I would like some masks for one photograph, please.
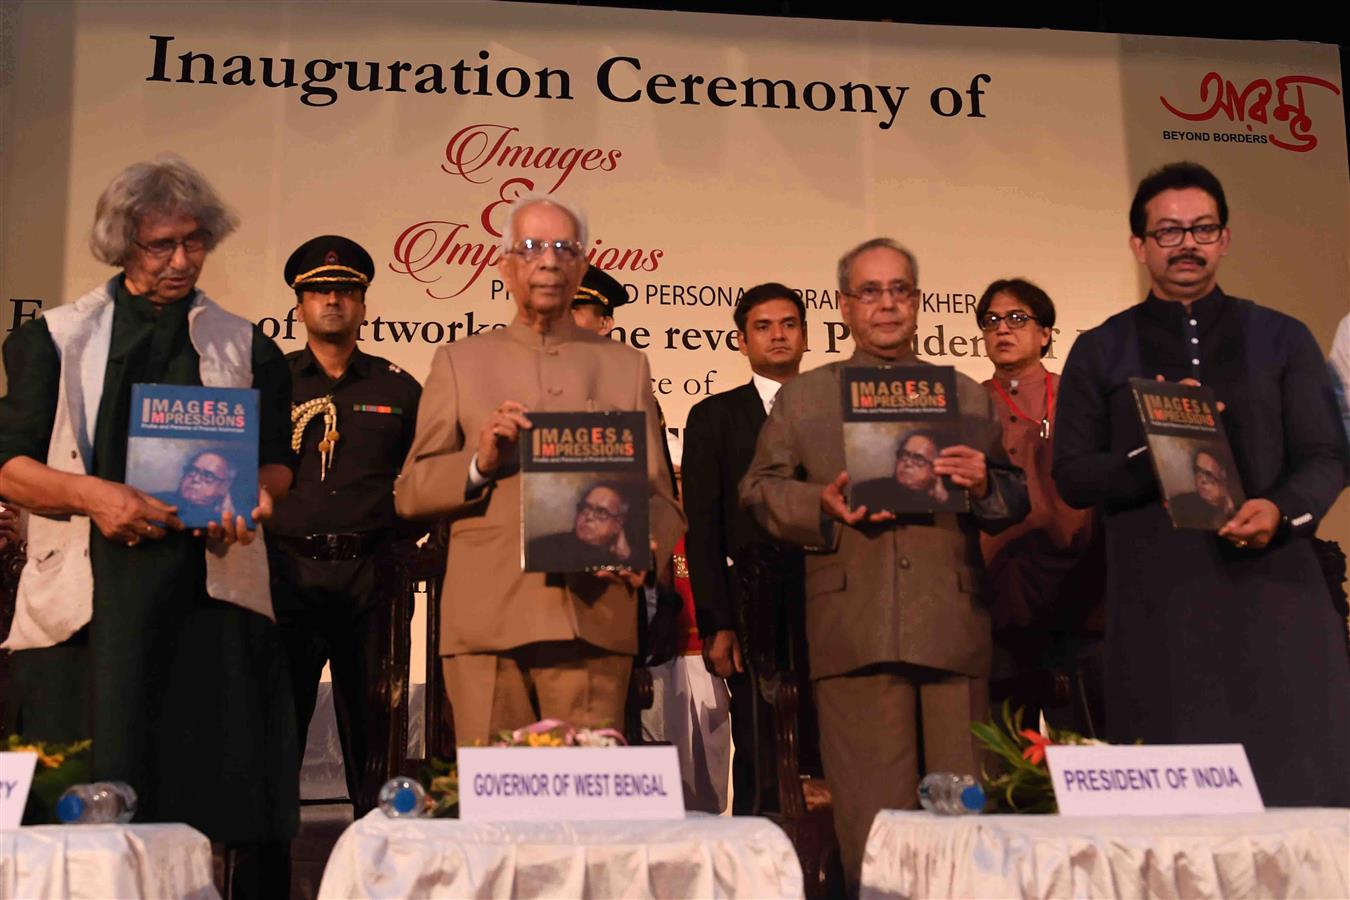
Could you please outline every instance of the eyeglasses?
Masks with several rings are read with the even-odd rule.
[[[883,286],[876,284],[866,284],[852,292],[842,292],[847,296],[855,299],[863,305],[870,305],[879,301],[883,295],[887,295],[898,302],[911,300],[917,296],[919,292],[917,286],[902,282],[896,282]]]
[[[190,465],[184,469],[184,478],[193,477],[199,480],[208,486],[216,486],[228,480],[228,475],[220,475],[207,469],[194,465]]]
[[[577,504],[576,510],[579,517],[583,515],[588,515],[603,523],[608,523],[619,520],[622,516],[622,513],[613,512],[604,507],[592,504],[582,501]]]
[[[931,468],[934,461],[918,453],[902,450],[897,453],[897,463],[901,465],[917,468]]]
[[[582,248],[580,243],[576,241],[556,240],[523,239],[506,253],[522,256],[527,261],[532,262],[541,258],[547,250],[552,249],[559,260],[568,263],[574,262],[582,255]]]
[[[1221,485],[1226,483],[1226,474],[1221,471],[1216,472],[1198,466],[1194,468],[1194,475],[1197,485],[1203,483],[1207,483],[1211,485]]]
[[[211,239],[211,232],[204,230],[197,230],[180,240],[165,238],[146,243],[138,240],[132,241],[148,255],[157,259],[165,259],[171,257],[180,245],[187,254],[195,254],[203,251]]]
[[[1224,226],[1216,223],[1203,223],[1187,227],[1173,226],[1167,226],[1145,233],[1145,237],[1152,237],[1159,247],[1173,247],[1181,245],[1187,233],[1191,234],[1196,244],[1211,244],[1216,242],[1219,238]]]
[[[1020,330],[1029,322],[1035,321],[1040,322],[1034,317],[1019,311],[1014,311],[1004,315],[993,313],[987,313],[979,322],[979,326],[983,332],[995,332],[1001,323],[1006,323],[1011,330]]]

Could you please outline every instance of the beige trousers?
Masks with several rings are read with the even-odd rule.
[[[846,879],[856,892],[860,879],[865,845],[874,816],[881,810],[916,808],[920,771],[980,774],[981,760],[968,725],[987,716],[987,680],[900,663],[878,665],[843,675],[818,679],[814,684],[819,720],[822,759],[833,799],[834,817]]]
[[[457,746],[485,744],[500,731],[515,729],[542,719],[554,718],[578,727],[623,729],[625,702],[633,657],[611,652],[580,641],[534,643],[498,653],[460,654],[442,658],[443,675],[452,707]]]

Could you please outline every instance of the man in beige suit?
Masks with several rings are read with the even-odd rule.
[[[981,560],[977,529],[995,532],[1023,518],[1028,506],[1023,478],[1003,452],[1000,426],[987,393],[970,378],[957,374],[963,444],[944,448],[931,464],[935,473],[970,491],[971,514],[897,515],[848,507],[840,387],[842,366],[920,365],[913,352],[919,293],[913,255],[889,239],[874,239],[850,251],[839,261],[840,309],[857,347],[852,358],[813,370],[784,385],[759,436],[756,455],[741,485],[741,501],[774,536],[816,549],[806,555],[806,622],[811,671],[819,715],[822,756],[831,790],[846,877],[856,892],[867,834],[878,809],[915,807],[921,748],[924,770],[979,774],[969,721],[986,716],[991,643],[989,613],[980,595]]]
[[[579,328],[568,312],[584,270],[585,223],[582,214],[551,198],[529,195],[513,203],[504,229],[500,270],[518,310],[511,324],[439,348],[423,392],[415,438],[395,487],[397,512],[405,518],[447,516],[452,520],[442,611],[440,651],[459,744],[470,744],[541,718],[557,718],[579,726],[621,725],[632,656],[637,651],[635,591],[643,573],[549,574],[521,571],[521,481],[516,460],[518,438],[531,427],[530,411],[644,411],[646,415],[651,524],[658,559],[668,559],[684,525],[661,454],[662,442],[646,358],[636,350]]]

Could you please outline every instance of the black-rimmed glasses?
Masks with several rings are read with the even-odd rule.
[[[988,313],[980,319],[979,326],[982,331],[989,332],[996,331],[1001,323],[1006,323],[1011,330],[1021,330],[1028,322],[1037,321],[1034,317],[1019,311],[1014,311],[1004,315],[993,313]]]
[[[588,515],[603,523],[608,523],[619,520],[622,516],[622,513],[616,513],[604,507],[582,501],[577,504],[576,510],[578,516]]]
[[[184,478],[192,477],[211,487],[216,486],[228,480],[229,476],[220,474],[196,465],[190,465],[184,468]]]
[[[1181,245],[1185,235],[1189,233],[1197,244],[1211,244],[1217,242],[1223,230],[1223,225],[1216,223],[1203,223],[1187,227],[1175,226],[1165,226],[1145,233],[1145,237],[1151,237],[1159,247],[1169,248]]]

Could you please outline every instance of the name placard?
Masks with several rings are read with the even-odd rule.
[[[0,752],[0,829],[19,828],[24,809],[31,786],[37,760],[37,754],[32,752]]]
[[[1046,755],[1060,814],[1070,816],[1220,814],[1258,812],[1265,809],[1243,747],[1239,744],[1204,745],[1048,746]]]
[[[682,786],[677,753],[673,746],[646,746],[638,747],[460,748],[457,752],[461,819],[492,821],[677,819],[684,817]]]

